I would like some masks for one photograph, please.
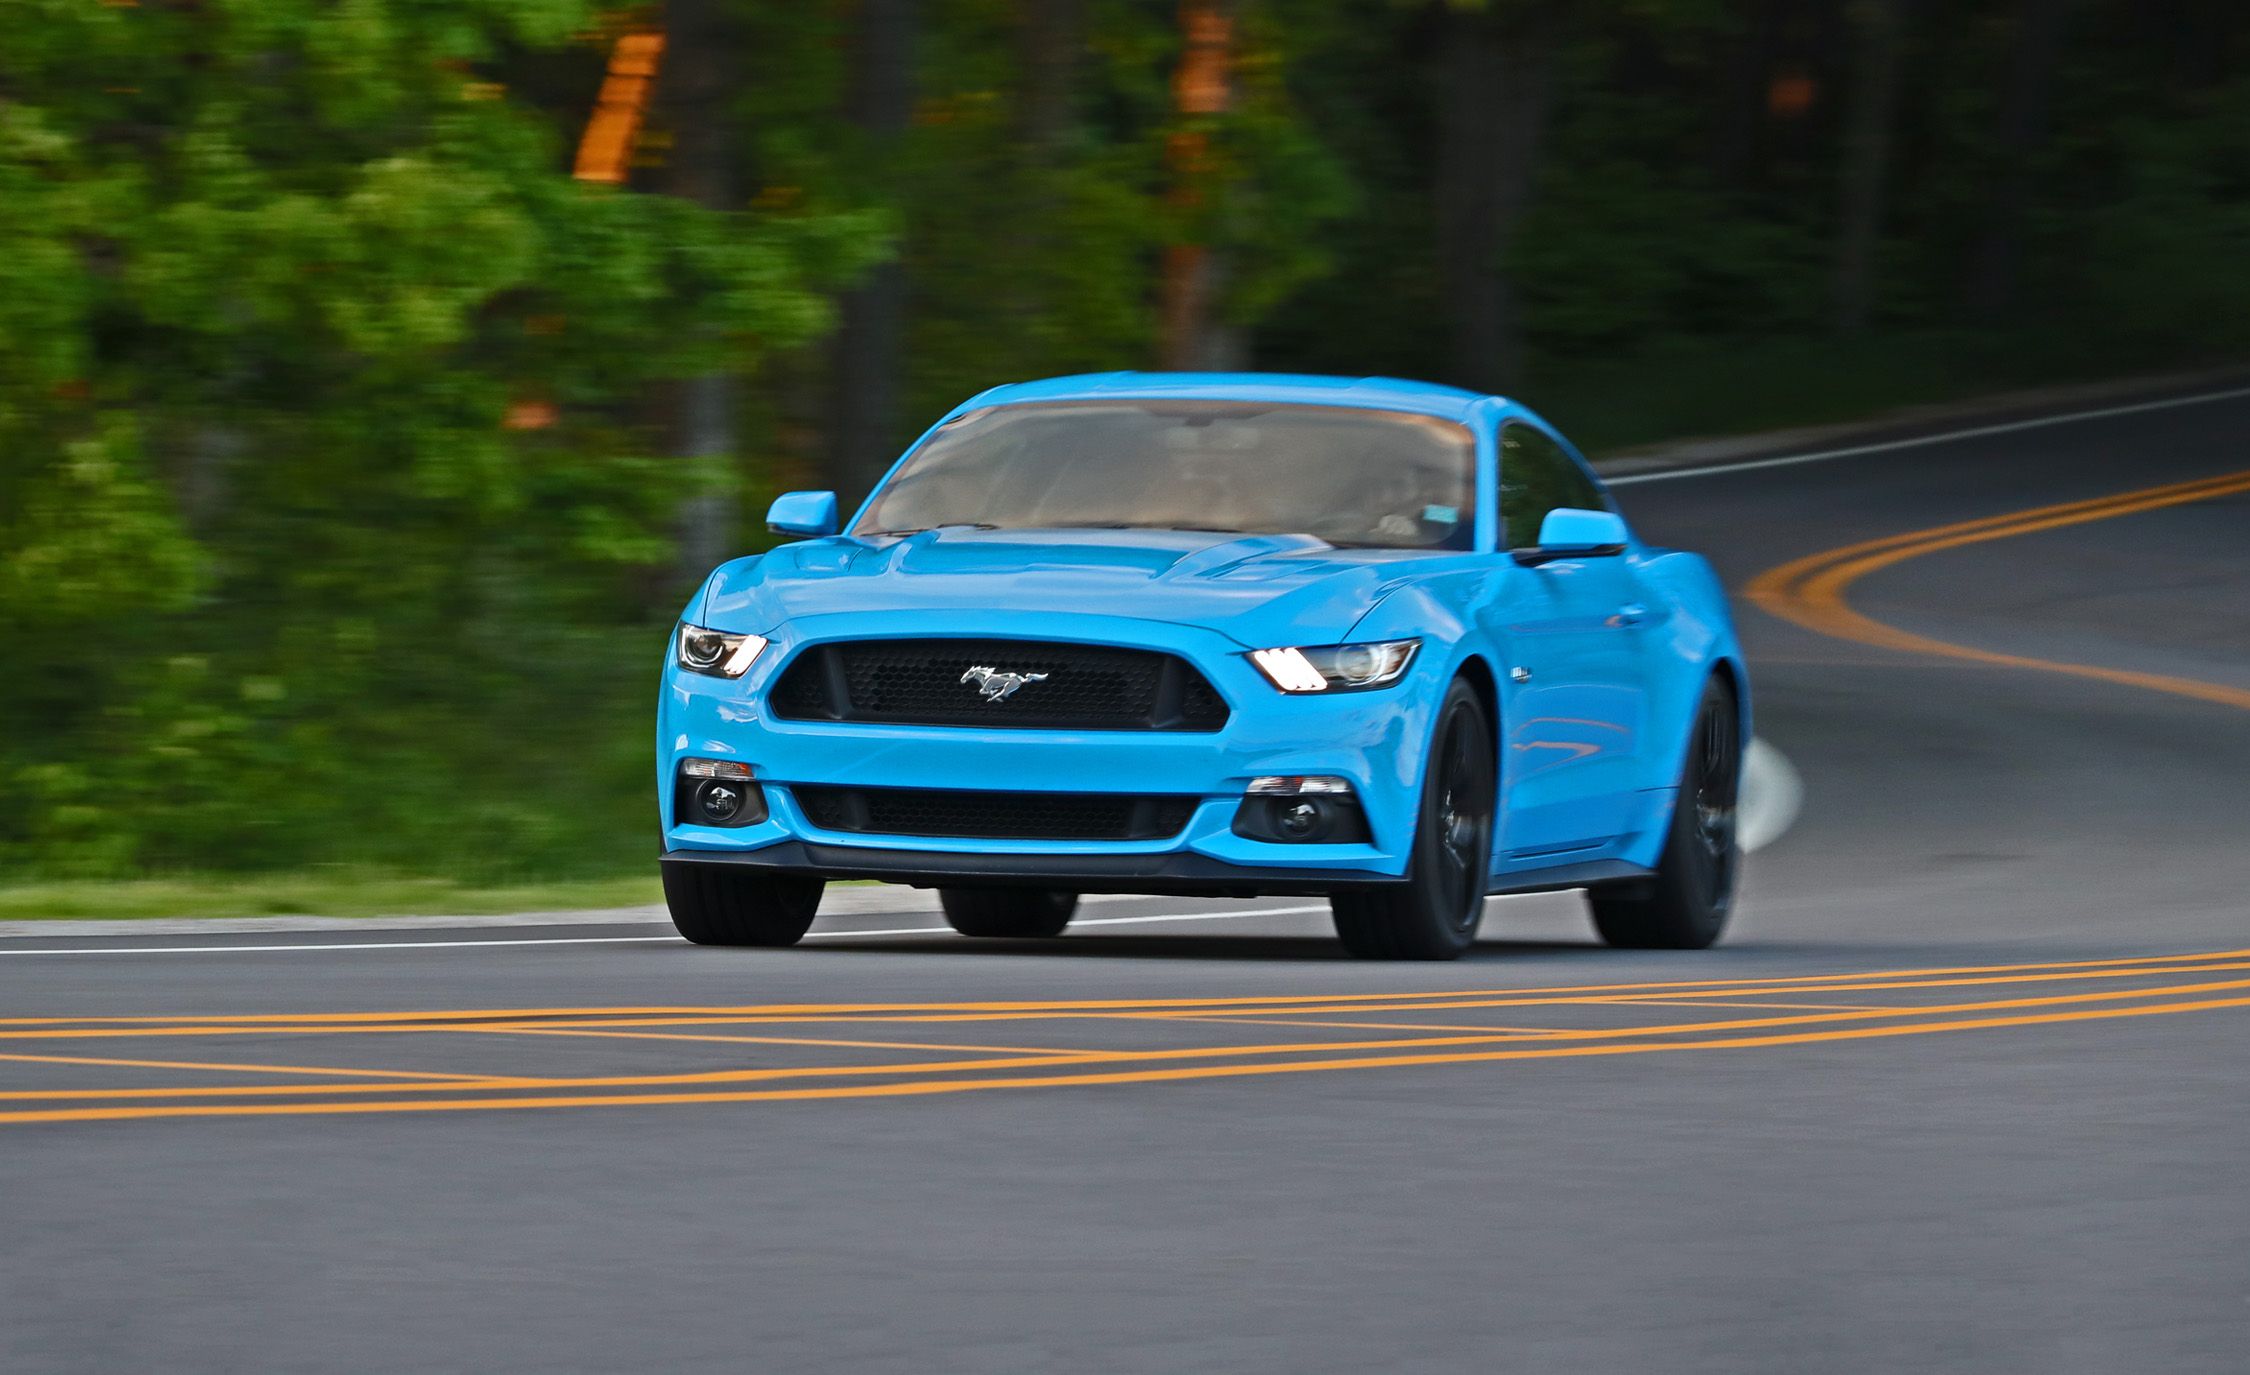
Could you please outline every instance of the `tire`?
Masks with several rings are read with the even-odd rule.
[[[1496,792],[1496,754],[1491,727],[1473,690],[1457,679],[1449,688],[1438,712],[1405,884],[1367,890],[1337,892],[1330,897],[1335,928],[1346,949],[1358,958],[1394,960],[1451,960],[1473,945],[1489,885]]]
[[[946,921],[960,934],[971,937],[1010,938],[1046,938],[1060,935],[1070,923],[1080,896],[1074,893],[1034,888],[1005,887],[995,888],[951,887],[938,890]]]
[[[1682,777],[1654,878],[1615,890],[1589,890],[1588,903],[1601,939],[1611,946],[1646,949],[1702,949],[1718,940],[1731,913],[1741,862],[1736,820],[1743,759],[1739,709],[1734,690],[1716,675],[1705,686],[1685,753]]]
[[[797,944],[811,925],[825,884],[821,877],[744,872],[723,865],[667,864],[661,867],[664,895],[675,927],[684,938],[700,945],[782,947]]]

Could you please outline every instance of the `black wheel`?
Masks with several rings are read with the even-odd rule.
[[[739,871],[722,865],[664,864],[661,870],[665,899],[676,929],[689,941],[704,945],[781,947],[798,943],[811,924],[826,881],[816,876],[778,875]]]
[[[1654,878],[1616,890],[1589,890],[1588,902],[1599,934],[1609,945],[1632,948],[1701,949],[1717,941],[1730,915],[1741,862],[1736,823],[1743,755],[1738,704],[1730,685],[1716,676],[1705,686],[1689,742],[1673,815]]]
[[[1034,888],[951,888],[938,890],[946,921],[960,934],[973,937],[1046,938],[1060,935],[1073,917],[1079,894]]]
[[[1494,737],[1474,692],[1458,680],[1449,689],[1438,714],[1406,884],[1372,890],[1336,892],[1330,899],[1336,931],[1348,951],[1359,958],[1437,960],[1455,959],[1472,945],[1488,890],[1496,792]]]

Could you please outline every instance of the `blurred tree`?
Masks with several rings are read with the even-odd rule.
[[[824,328],[824,289],[867,250],[868,225],[843,214],[742,216],[571,181],[564,134],[503,86],[516,54],[565,51],[601,17],[573,0],[362,0],[341,10],[266,0],[130,8],[18,0],[0,61],[0,475],[0,864],[97,869],[358,859],[405,864],[584,864],[640,846],[617,821],[646,814],[617,783],[641,773],[610,682],[642,678],[645,647],[619,659],[610,637],[645,623],[649,574],[672,563],[668,524],[691,483],[631,421],[649,383],[739,367]],[[118,760],[165,781],[128,810],[112,805]],[[587,758],[533,764],[558,738],[588,741]],[[580,118],[600,76],[599,50],[583,50]]]
[[[1523,327],[1518,293],[1506,259],[1535,187],[1555,94],[1559,7],[1544,0],[1499,0],[1472,8],[1446,2],[1440,48],[1435,250],[1439,275],[1449,286],[1445,296],[1450,340],[1449,381],[1493,392],[1515,390],[1524,371]]]
[[[829,483],[851,502],[865,496],[893,460],[903,377],[908,282],[902,266],[893,259],[877,265],[842,297],[834,350]],[[894,165],[901,156],[915,101],[916,0],[860,0],[852,32],[853,54],[847,101],[848,121],[862,133],[868,155]]]
[[[1239,366],[1240,339],[1236,331],[1213,319],[1213,302],[1225,282],[1225,260],[1206,242],[1204,213],[1217,169],[1211,145],[1212,126],[1233,104],[1236,17],[1230,0],[1181,0],[1179,8],[1180,52],[1172,83],[1174,113],[1178,122],[1165,141],[1169,204],[1182,223],[1164,250],[1160,274],[1160,366],[1176,370],[1226,370]]]
[[[1737,24],[1728,27],[1725,55],[1714,86],[1721,111],[1712,128],[1709,161],[1714,182],[1738,190],[1748,181],[1754,169],[1761,127],[1778,103],[1789,114],[1799,113],[1813,95],[1809,82],[1796,73],[1782,79],[1786,84],[1777,87],[1776,65],[1784,33],[1784,12],[1792,0],[1743,0]]]
[[[1077,122],[1078,84],[1086,16],[1084,0],[1021,0],[1018,44],[1023,68],[1023,88],[1018,103],[1017,127],[1019,143],[1029,159],[1042,167],[1056,164]]]
[[[1884,220],[1897,125],[1905,26],[1910,0],[1849,0],[1855,59],[1842,158],[1841,190],[1832,300],[1832,327],[1840,333],[1854,333],[1866,328],[1874,292],[1876,260]]]
[[[707,210],[723,213],[742,207],[744,177],[732,96],[739,73],[740,32],[730,0],[666,0],[663,10],[667,59],[657,83],[672,139],[664,165],[663,190]],[[721,355],[714,370],[680,380],[675,387],[672,446],[683,459],[703,470],[701,488],[685,500],[680,513],[680,565],[685,576],[695,578],[734,553],[737,517],[733,483],[725,480],[740,445],[739,402],[741,360]],[[724,331],[715,320],[706,329]]]
[[[1982,317],[2003,315],[2012,304],[2020,271],[2023,226],[2040,145],[2044,140],[2062,48],[2068,0],[2023,0],[2018,11],[2009,70],[1993,142],[1999,158],[1977,240],[1967,294],[1971,308]]]

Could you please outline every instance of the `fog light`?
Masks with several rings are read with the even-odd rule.
[[[1323,819],[1321,806],[1311,801],[1298,801],[1278,806],[1275,814],[1277,828],[1286,835],[1296,839],[1309,837],[1321,829]]]
[[[674,812],[675,824],[720,827],[741,827],[760,823],[768,819],[768,808],[762,789],[752,777],[751,765],[733,760],[683,759],[676,782]]]
[[[1284,844],[1370,844],[1370,831],[1359,799],[1345,780],[1324,775],[1257,778],[1238,809],[1231,830],[1248,839]]]
[[[743,797],[740,791],[724,783],[710,782],[699,788],[696,795],[698,808],[708,820],[722,825],[732,820],[742,809]]]

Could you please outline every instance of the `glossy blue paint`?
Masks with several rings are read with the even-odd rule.
[[[1633,565],[1623,556],[1595,556],[1514,568],[1511,584],[1483,617],[1488,636],[1507,649],[1511,675],[1520,668],[1529,678],[1517,683],[1502,720],[1509,794],[1500,829],[1502,857],[1530,860],[1599,847],[1625,833],[1630,796],[1648,781],[1650,663],[1643,629],[1621,623],[1618,610],[1637,596]]]
[[[831,491],[795,491],[780,494],[768,509],[767,526],[773,532],[819,537],[835,534],[839,527],[838,497]]]
[[[1337,548],[1310,536],[1151,530],[984,530],[954,526],[894,538],[827,535],[719,566],[684,615],[715,630],[764,636],[771,642],[739,681],[666,668],[659,710],[657,774],[667,849],[748,852],[792,839],[833,847],[996,857],[1186,853],[1280,876],[1302,868],[1390,877],[1405,872],[1437,702],[1457,675],[1487,683],[1497,706],[1502,799],[1492,887],[1504,891],[1514,876],[1585,860],[1653,864],[1671,813],[1691,718],[1706,678],[1726,671],[1741,691],[1747,739],[1749,689],[1722,589],[1701,557],[1643,545],[1620,514],[1556,511],[1542,530],[1542,545],[1587,550],[1524,566],[1499,546],[1497,433],[1505,421],[1552,429],[1514,401],[1421,383],[1251,374],[1111,374],[1022,383],[979,393],[945,417],[1016,402],[1152,397],[1349,406],[1443,417],[1473,433],[1478,487],[1475,549],[1465,552]],[[1215,733],[874,725],[780,719],[768,709],[767,690],[805,647],[827,641],[932,636],[1019,638],[1162,650],[1189,659],[1230,705],[1230,721]],[[1111,842],[936,839],[821,832],[795,802],[790,785],[807,783],[991,790],[1191,794],[1202,799],[1184,833],[1166,841]],[[1235,836],[1231,821],[1253,776],[1320,773],[1350,779],[1370,819],[1371,844],[1288,845]],[[1254,649],[1414,637],[1423,648],[1397,685],[1363,692],[1283,695],[1248,660]],[[687,756],[743,758],[766,787],[772,816],[755,826],[721,829],[678,824],[671,811],[678,760]],[[774,504],[775,528],[820,527],[819,510],[786,504],[818,494],[792,493]]]

